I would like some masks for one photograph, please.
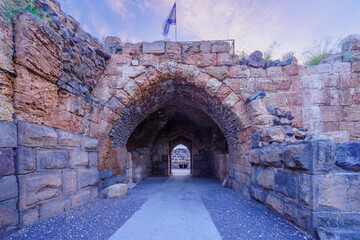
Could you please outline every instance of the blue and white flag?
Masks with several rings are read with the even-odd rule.
[[[167,35],[169,31],[170,25],[176,25],[176,2],[175,2],[171,11],[165,23],[163,33],[164,36],[168,36]]]

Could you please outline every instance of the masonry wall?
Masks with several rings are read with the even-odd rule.
[[[315,140],[311,141],[301,141],[294,143],[270,145],[260,148],[252,149],[250,153],[250,159],[252,167],[251,182],[251,196],[258,201],[266,205],[298,226],[308,231],[315,237],[317,227],[345,227],[359,224],[360,214],[360,200],[358,196],[359,191],[358,187],[360,183],[360,174],[357,172],[344,170],[336,165],[336,145],[332,142],[328,140]]]
[[[98,139],[66,131],[23,121],[18,121],[17,124],[1,122],[1,140],[2,146],[1,150],[0,179],[0,206],[1,210],[0,219],[0,234],[32,224],[98,198],[98,184],[99,180],[98,165]]]

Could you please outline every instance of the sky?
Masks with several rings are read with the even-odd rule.
[[[295,56],[300,60],[304,58],[303,51],[313,46],[315,41],[320,42],[326,38],[331,38],[334,46],[340,40],[350,34],[360,33],[360,0],[177,0],[177,31],[178,41],[212,40],[235,39],[236,52],[244,51],[250,53],[256,50],[264,51],[275,41],[280,44],[274,51],[274,58],[279,58],[285,53],[291,51],[295,52]],[[163,25],[169,14],[175,0],[60,0],[63,10],[80,22],[83,29],[102,40],[106,36],[118,36],[124,42],[135,42],[164,40],[163,32]],[[174,42],[174,26],[171,26],[168,38]]]

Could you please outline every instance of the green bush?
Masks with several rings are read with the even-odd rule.
[[[9,23],[12,21],[16,20],[19,16],[25,12],[28,12],[33,14],[41,18],[44,14],[43,12],[36,9],[35,6],[35,0],[27,0],[29,1],[21,0],[6,0],[3,5],[0,5],[0,15],[4,22]]]
[[[305,64],[308,65],[313,66],[319,64],[324,58],[328,57],[336,52],[336,48],[332,43],[332,38],[328,37],[319,42],[318,41],[314,41],[314,45],[311,47],[305,50],[303,54],[304,54],[306,61],[305,59]]]
[[[312,66],[317,65],[324,59],[332,55],[331,53],[325,53],[324,54],[317,56],[315,56],[304,63],[307,65]]]

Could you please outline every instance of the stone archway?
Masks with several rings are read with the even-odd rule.
[[[119,169],[130,168],[134,169],[132,164],[123,164],[129,161],[129,157],[124,158],[126,152],[131,152],[141,148],[148,148],[145,152],[153,158],[161,159],[162,165],[168,162],[168,149],[161,154],[157,153],[158,149],[154,149],[155,135],[161,133],[161,129],[173,118],[186,118],[184,122],[191,122],[193,129],[198,129],[202,122],[207,122],[207,127],[215,129],[207,140],[207,149],[198,154],[194,154],[194,162],[199,161],[206,165],[204,159],[226,159],[226,168],[222,170],[222,174],[214,173],[214,168],[220,164],[209,163],[209,173],[217,176],[222,180],[235,171],[238,174],[231,174],[232,184],[236,189],[247,194],[246,186],[247,176],[250,172],[250,164],[247,158],[250,147],[250,123],[244,102],[245,96],[241,95],[241,88],[237,85],[244,73],[240,66],[230,66],[231,57],[228,53],[228,47],[227,43],[196,42],[192,43],[154,42],[155,43],[126,44],[122,54],[114,55],[98,85],[94,91],[96,96],[106,102],[102,115],[108,124],[104,124],[104,138],[107,142],[103,144],[100,136],[99,161],[99,169],[108,168],[110,164],[102,162],[109,161],[110,154],[106,155],[101,152],[114,152],[112,158],[116,156]],[[164,167],[152,166],[152,171],[148,171],[149,174],[164,174]],[[147,132],[136,129],[155,129],[151,137],[142,136]],[[220,142],[221,148],[214,150],[210,146]],[[132,155],[135,160],[139,158],[137,153]],[[126,175],[135,174],[131,169]],[[113,148],[109,149],[110,140]],[[177,106],[179,110],[171,110]]]

